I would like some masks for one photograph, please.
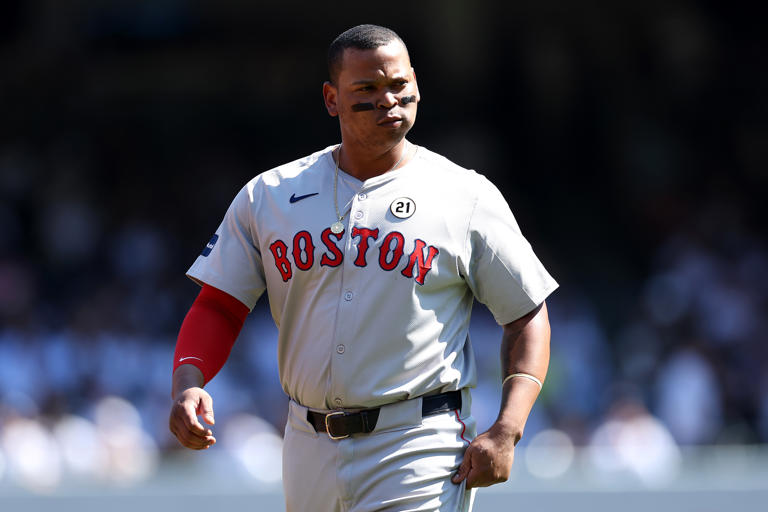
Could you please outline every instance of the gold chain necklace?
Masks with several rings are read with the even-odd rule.
[[[335,213],[338,220],[331,225],[330,229],[333,234],[338,234],[344,231],[344,226],[342,222],[343,218],[346,216],[346,212],[342,215],[339,214],[337,195],[337,191],[338,173],[342,144],[339,144],[338,148],[338,155],[335,162],[334,181],[334,201]],[[404,158],[407,151],[405,147],[399,160],[395,164],[395,165],[386,172],[390,172],[397,168]],[[407,146],[407,140],[406,142],[406,148]]]

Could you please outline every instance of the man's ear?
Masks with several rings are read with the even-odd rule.
[[[330,116],[334,117],[338,116],[337,99],[337,89],[331,82],[327,81],[323,85],[323,95],[326,108]]]

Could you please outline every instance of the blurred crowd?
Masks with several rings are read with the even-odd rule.
[[[0,155],[3,201],[0,224],[9,248],[40,244],[42,260],[30,259],[27,252],[10,249],[0,260],[0,461],[0,475],[32,473],[35,486],[57,483],[57,468],[130,482],[150,473],[160,455],[179,449],[167,429],[170,377],[175,333],[198,288],[182,276],[197,251],[184,254],[182,243],[166,226],[126,220],[125,226],[112,226],[82,194],[85,187],[57,187],[51,196],[24,190],[24,177],[32,176],[29,155],[13,154],[7,146]],[[615,429],[627,421],[647,421],[661,440],[651,443],[667,461],[678,445],[768,442],[768,356],[763,334],[768,327],[768,254],[764,240],[741,225],[738,204],[705,204],[684,230],[676,231],[649,254],[647,277],[638,284],[634,301],[611,330],[600,317],[601,306],[586,289],[565,284],[549,301],[553,337],[550,374],[521,444],[545,434],[537,443],[563,441],[578,446],[605,446],[619,441]],[[226,368],[209,384],[222,430],[239,415],[253,415],[253,434],[278,436],[286,414],[286,398],[279,385],[276,364],[276,330],[264,299],[251,314]],[[480,304],[473,317],[471,335],[481,372],[473,407],[481,429],[490,425],[497,413],[501,375],[497,357],[500,329]],[[650,435],[642,430],[630,443],[643,445],[635,460],[647,459]],[[642,473],[658,478],[658,467]],[[66,175],[75,177],[74,163]]]
[[[498,17],[447,6],[437,17],[458,36],[435,46],[436,28],[425,38],[417,24],[391,20],[421,62],[419,77],[425,99],[412,139],[487,174],[507,196],[524,232],[562,287],[548,300],[552,329],[552,360],[548,377],[521,444],[529,449],[531,473],[546,477],[558,474],[561,462],[541,465],[552,446],[561,454],[583,445],[603,471],[631,471],[650,486],[674,472],[682,446],[768,442],[768,249],[760,189],[768,176],[765,73],[750,82],[748,70],[764,47],[746,16],[671,1],[669,9],[640,9],[640,2],[626,3],[634,17],[608,10],[605,18],[577,18],[522,2]],[[236,22],[240,2],[225,2],[211,22],[183,2],[163,1],[137,11],[129,2],[77,4],[90,16],[60,18],[55,30],[43,13],[58,12],[57,2],[11,2],[0,39],[0,58],[10,78],[0,82],[7,117],[0,133],[0,486],[12,481],[33,488],[54,488],[67,473],[127,484],[148,477],[163,460],[180,450],[166,427],[175,334],[198,288],[183,275],[216,227],[236,190],[256,172],[337,142],[336,127],[323,117],[321,101],[300,89],[309,79],[293,67],[311,70],[308,90],[320,89],[324,43],[359,19],[351,17],[325,34],[312,33],[284,41],[277,55],[267,55],[265,40],[280,36],[248,7],[243,16],[260,27],[264,40],[254,41],[248,23]],[[258,450],[278,450],[287,404],[276,370],[276,331],[264,297],[250,315],[226,368],[210,384],[222,446],[256,478],[279,479],[279,473],[254,464]],[[472,405],[480,430],[494,421],[499,401],[498,328],[482,306],[475,307],[471,335],[480,370]],[[490,94],[465,95],[463,104],[440,85],[443,80],[465,89],[475,78],[503,95],[503,103]],[[456,107],[465,112],[469,124],[450,123]],[[259,58],[267,79],[247,67]],[[509,66],[493,66],[493,55],[509,58]],[[49,73],[63,80],[54,88]],[[295,133],[290,143],[279,134]]]

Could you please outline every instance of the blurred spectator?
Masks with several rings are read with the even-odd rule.
[[[680,470],[681,454],[674,440],[663,423],[654,417],[637,401],[625,397],[619,399],[612,407],[603,424],[596,429],[589,443],[589,454],[591,463],[598,472],[598,477],[603,479],[603,483],[608,485],[619,473],[629,473],[649,487],[660,487],[670,484]]]
[[[684,348],[672,354],[660,368],[656,386],[657,410],[660,418],[670,430],[680,444],[701,444],[712,443],[722,426],[722,412],[720,392],[712,368],[704,358],[694,350]]]

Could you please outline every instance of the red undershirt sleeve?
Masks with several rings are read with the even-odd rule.
[[[184,364],[191,364],[200,369],[207,384],[217,374],[224,365],[239,334],[249,310],[247,306],[232,296],[216,288],[205,284],[183,321],[178,337],[175,350],[173,370]]]

